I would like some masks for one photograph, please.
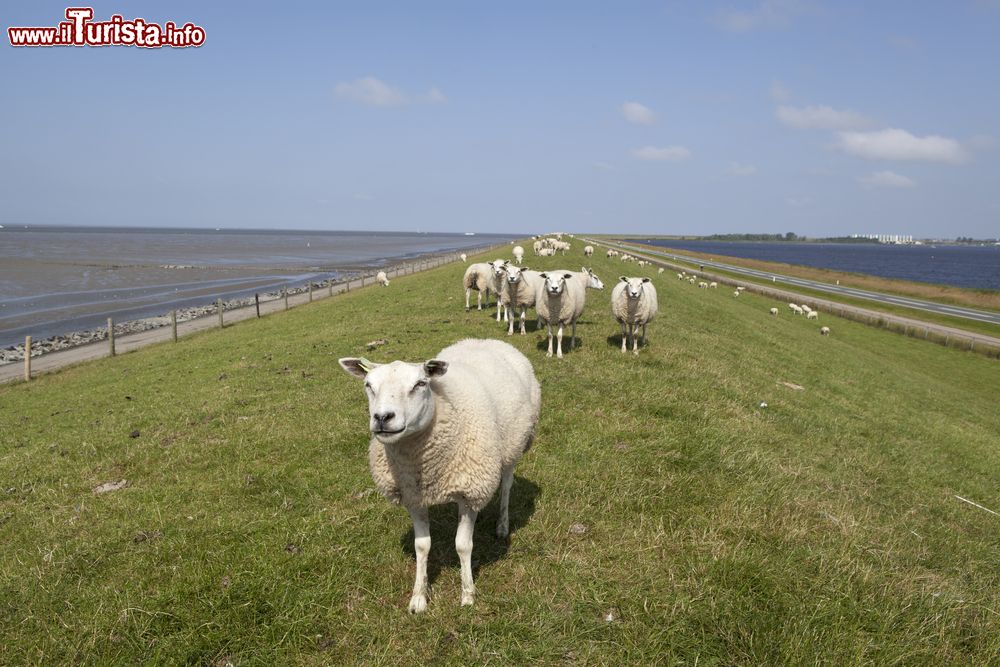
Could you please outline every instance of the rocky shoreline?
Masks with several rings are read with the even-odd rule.
[[[107,339],[107,328],[98,328],[71,332],[32,342],[31,357],[35,358],[44,354],[101,341]],[[115,323],[114,329],[116,337],[137,333],[171,325],[170,312],[162,315]],[[178,323],[214,314],[217,304],[213,303],[176,310]],[[0,349],[0,365],[22,361],[24,357],[24,343]],[[223,306],[226,311],[250,306],[254,304],[252,296],[223,301]],[[282,298],[282,292],[269,292],[260,295],[261,302]],[[308,284],[286,289],[289,296],[307,292],[309,288]],[[331,280],[311,283],[314,290],[329,287]]]

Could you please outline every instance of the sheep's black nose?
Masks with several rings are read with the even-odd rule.
[[[380,414],[374,414],[373,418],[379,425],[383,425],[387,422],[391,421],[395,417],[395,413],[391,411]]]

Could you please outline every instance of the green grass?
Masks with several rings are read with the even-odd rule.
[[[785,315],[770,318],[768,298],[695,288],[665,274],[658,282],[662,310],[639,357],[621,354],[609,307],[609,290],[622,267],[601,257],[593,263],[609,289],[589,296],[578,349],[561,360],[545,359],[538,332],[509,339],[533,361],[544,391],[537,442],[519,465],[511,500],[510,547],[492,537],[495,503],[479,517],[473,557],[479,594],[474,608],[461,608],[452,506],[432,511],[430,611],[420,618],[406,614],[414,567],[409,516],[373,493],[367,466],[366,404],[359,382],[338,369],[337,357],[363,354],[375,360],[428,358],[458,338],[500,336],[499,326],[484,312],[465,313],[458,263],[268,317],[0,388],[0,664],[428,664],[985,664],[1000,660],[1000,518],[955,499],[956,493],[999,511],[1000,362],[824,316],[834,335],[821,338],[817,324]],[[532,267],[579,269],[579,257],[531,258]],[[123,477],[130,487],[98,496],[92,488]],[[385,337],[389,344],[366,353],[365,342]]]

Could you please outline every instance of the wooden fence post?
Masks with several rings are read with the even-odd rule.
[[[113,318],[107,318],[107,330],[109,342],[109,348],[111,357],[116,355],[115,342]]]
[[[255,293],[255,305],[256,317],[260,319],[260,306],[259,293]]]
[[[217,299],[216,305],[217,309],[218,319],[220,328],[224,328],[223,311],[224,311],[223,307],[223,303],[221,299]]]
[[[29,335],[25,337],[24,352],[24,380],[29,381],[31,377],[31,353],[32,337]]]
[[[176,343],[178,339],[177,328],[177,314],[176,310],[171,310],[171,322],[172,336],[172,340]]]

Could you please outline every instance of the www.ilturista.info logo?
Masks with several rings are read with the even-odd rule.
[[[178,27],[175,22],[169,21],[162,25],[148,22],[141,18],[126,20],[120,15],[112,15],[109,21],[93,22],[94,10],[89,7],[70,7],[65,10],[66,21],[61,21],[56,27],[9,27],[7,31],[11,46],[19,47],[88,46],[134,46],[146,48],[170,47],[174,48],[199,47],[206,41],[205,29],[190,22]]]

